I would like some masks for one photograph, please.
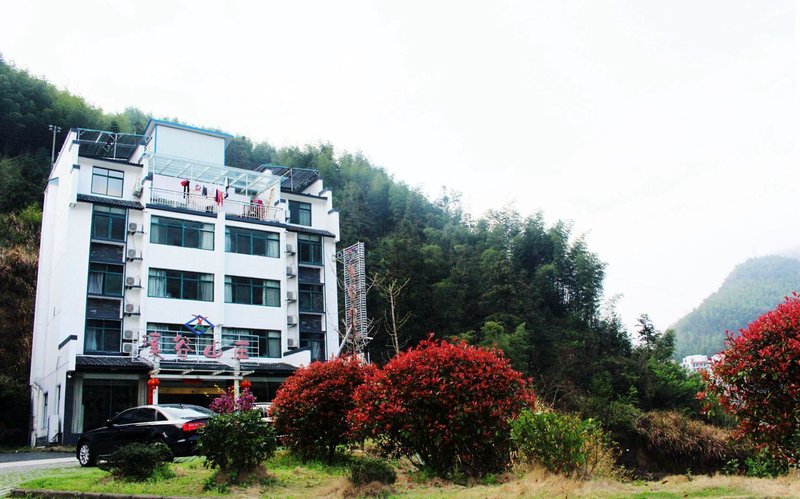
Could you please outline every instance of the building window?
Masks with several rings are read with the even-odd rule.
[[[205,301],[214,301],[213,294],[214,281],[213,274],[207,274],[185,271],[158,269],[151,268],[149,273],[148,296],[153,297]]]
[[[188,348],[188,355],[193,356],[201,354],[206,347],[213,344],[214,340],[213,330],[200,335],[198,335],[190,331],[182,324],[151,323],[147,323],[147,340],[153,339],[149,336],[153,333],[159,333],[158,342],[160,350],[162,354],[179,354],[176,350],[176,336],[181,335],[184,339]]]
[[[323,285],[299,284],[298,295],[299,311],[324,312],[324,304]]]
[[[280,285],[279,281],[245,277],[229,276],[225,276],[225,303],[231,303],[280,307]]]
[[[88,295],[94,295],[111,296],[118,297],[122,295],[123,287],[123,265],[116,265],[100,263],[90,263],[89,269],[88,288]]]
[[[209,250],[214,250],[214,224],[193,221],[153,216],[151,222],[151,226],[150,243]]]
[[[117,208],[98,205],[94,205],[92,223],[92,238],[99,239],[117,241],[124,241],[126,233],[125,227],[127,210],[123,208]]]
[[[122,197],[123,193],[124,172],[98,167],[93,167],[91,192],[95,194],[99,194],[116,197]]]
[[[310,348],[311,361],[325,361],[325,348],[324,333],[308,333],[300,332],[300,348]]]
[[[248,349],[248,354],[250,357],[281,358],[281,332],[274,330],[244,329],[240,328],[223,328],[222,339],[222,344],[223,348],[233,346],[235,341],[240,340],[245,340],[249,342]]]
[[[279,234],[270,232],[258,231],[233,227],[226,227],[226,252],[271,257],[280,257],[280,238]]]
[[[96,320],[88,319],[86,323],[84,343],[84,353],[119,353],[121,350],[121,321],[115,320]]]
[[[290,223],[299,225],[310,226],[312,225],[311,210],[311,205],[312,204],[294,201],[289,201]]]
[[[322,265],[322,243],[321,236],[302,234],[298,234],[298,242],[299,262],[303,264]]]

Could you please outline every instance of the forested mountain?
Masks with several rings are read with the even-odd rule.
[[[476,220],[464,213],[457,194],[445,192],[433,201],[369,162],[363,155],[337,151],[328,143],[280,148],[236,136],[226,151],[229,165],[251,169],[263,163],[318,169],[332,193],[335,207],[340,211],[342,246],[358,241],[366,242],[368,274],[383,283],[407,283],[396,298],[399,319],[408,319],[399,330],[398,346],[405,349],[429,334],[459,337],[470,342],[503,349],[514,365],[531,377],[541,400],[571,410],[578,410],[610,422],[640,410],[692,406],[697,387],[679,367],[669,362],[674,338],[670,334],[660,335],[645,317],[640,324],[645,341],[635,349],[613,310],[602,312],[604,264],[564,222],[547,223],[542,213],[524,215],[502,207]],[[20,358],[12,375],[18,399],[0,392],[1,403],[27,407],[27,347],[31,332],[38,232],[42,191],[48,170],[52,135],[47,126],[96,128],[141,133],[149,117],[134,108],[113,116],[89,105],[84,101],[0,60],[0,188],[6,195],[0,202],[0,234],[9,234],[0,240],[0,299],[7,310],[22,311],[0,320],[0,362]],[[368,312],[375,325],[369,354],[374,361],[382,362],[395,353],[389,338],[385,286],[374,286],[368,298]],[[18,421],[0,420],[0,425],[17,426]]]
[[[736,332],[765,312],[773,308],[794,291],[800,290],[800,260],[782,256],[766,256],[750,259],[735,267],[718,290],[707,298],[695,309],[672,326],[676,334],[676,357],[697,354],[711,355],[723,349],[726,331]]]

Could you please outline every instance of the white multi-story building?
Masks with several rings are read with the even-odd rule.
[[[681,362],[681,366],[685,369],[694,372],[698,372],[702,370],[708,370],[711,364],[711,360],[705,355],[691,355],[683,358]]]
[[[259,401],[270,401],[281,382],[297,367],[336,354],[338,345],[335,245],[339,237],[339,217],[316,171],[265,165],[254,171],[225,166],[225,152],[230,135],[153,119],[142,136],[80,129],[71,129],[50,174],[45,194],[31,366],[32,406],[32,444],[73,443],[82,431],[99,426],[121,409],[145,403],[151,397],[159,402],[208,403],[209,396],[246,378]]]

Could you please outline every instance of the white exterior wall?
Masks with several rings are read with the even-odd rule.
[[[153,152],[156,154],[173,156],[216,164],[225,164],[225,139],[218,137],[177,128],[157,122],[154,127],[153,138],[151,143]]]
[[[51,172],[45,192],[40,249],[40,262],[37,282],[31,364],[31,375],[34,436],[45,436],[47,432],[47,418],[53,414],[64,414],[64,382],[66,371],[74,369],[74,353],[77,341],[68,341],[59,349],[59,344],[71,335],[80,333],[77,339],[81,341],[86,303],[85,294],[88,266],[88,240],[69,237],[75,230],[88,229],[85,206],[78,207],[74,200],[81,170],[73,167],[78,164],[77,147],[72,143],[76,133],[70,132]],[[48,394],[47,413],[42,413],[45,392]],[[70,216],[69,210],[63,208],[74,204],[75,216]],[[57,385],[61,385],[62,394],[59,401],[57,395]],[[84,256],[80,261],[73,259],[73,255]],[[76,289],[83,289],[83,297]]]

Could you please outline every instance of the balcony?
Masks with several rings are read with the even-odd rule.
[[[244,196],[236,195],[231,196],[227,199],[223,199],[221,203],[216,201],[214,195],[204,195],[193,192],[188,192],[156,188],[152,188],[149,204],[171,208],[176,208],[206,214],[212,214],[216,215],[221,212],[228,215],[251,220],[279,222],[283,222],[283,208],[263,205],[263,201],[250,202],[235,199]]]
[[[191,192],[176,191],[156,188],[152,188],[150,200],[150,204],[182,209],[204,213],[217,214],[219,208],[213,197],[205,196]]]
[[[228,215],[260,221],[283,222],[283,209],[275,206],[266,206],[262,203],[256,202],[248,202],[238,201],[234,199],[226,199],[223,204],[224,212]]]

